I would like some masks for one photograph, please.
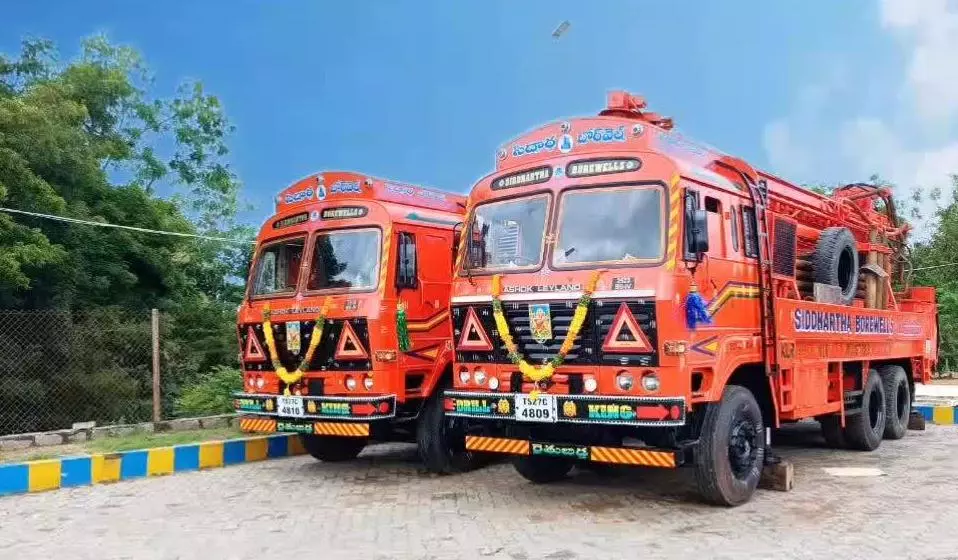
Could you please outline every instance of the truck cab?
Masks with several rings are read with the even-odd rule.
[[[444,393],[446,414],[487,430],[465,436],[467,450],[514,455],[515,470],[533,483],[562,479],[577,462],[663,467],[693,466],[703,497],[714,504],[737,505],[750,499],[769,454],[767,429],[810,417],[821,420],[827,438],[869,451],[884,437],[902,437],[913,381],[926,380],[937,359],[934,295],[927,287],[893,291],[894,251],[905,235],[882,188],[842,187],[829,197],[800,188],[672,131],[672,121],[645,109],[642,98],[614,91],[598,116],[552,122],[524,134],[498,149],[496,169],[473,186],[451,294],[456,387]]]
[[[243,431],[299,433],[306,450],[319,459],[331,461],[354,458],[369,441],[409,440],[422,442],[421,449],[428,464],[445,471],[461,457],[444,446],[437,388],[451,381],[452,344],[449,317],[449,296],[457,226],[463,219],[465,200],[462,196],[351,172],[327,171],[301,179],[277,195],[276,212],[260,229],[244,302],[239,309],[237,326],[244,376],[244,390],[234,398]]]

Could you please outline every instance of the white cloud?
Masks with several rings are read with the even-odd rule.
[[[838,122],[818,116],[834,101],[853,94],[840,73],[824,72],[815,83],[799,94],[789,115],[767,124],[764,133],[764,147],[773,170],[800,181],[814,182],[863,180],[874,172],[899,185],[898,196],[906,196],[916,187],[947,186],[951,173],[958,173],[958,61],[958,5],[952,0],[878,0],[882,29],[893,37],[901,51],[904,66],[897,71],[901,90],[884,104],[882,115],[852,114]],[[865,74],[887,72],[886,61],[879,60],[873,69],[863,69]],[[928,216],[930,206],[923,209]]]

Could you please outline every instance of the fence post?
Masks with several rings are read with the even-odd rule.
[[[161,422],[161,399],[160,376],[160,346],[159,323],[159,310],[153,307],[152,312],[152,372],[153,422]]]

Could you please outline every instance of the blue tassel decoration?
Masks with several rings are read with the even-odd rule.
[[[687,326],[690,330],[694,330],[699,323],[708,324],[712,323],[704,298],[698,292],[697,287],[693,283],[686,301],[686,320]]]

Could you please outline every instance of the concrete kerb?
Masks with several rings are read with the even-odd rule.
[[[915,403],[913,408],[923,416],[926,421],[939,425],[953,425],[958,424],[958,404],[954,401],[935,401],[933,402],[923,402]]]
[[[37,492],[106,483],[132,479],[209,469],[243,463],[298,455],[305,452],[296,434],[274,434],[218,441],[211,441],[114,453],[75,456],[10,464],[0,464],[0,496],[31,492]]]
[[[236,417],[235,413],[224,414],[204,417],[176,419],[167,421],[105,426],[96,426],[94,422],[75,423],[72,428],[43,432],[15,434],[0,436],[0,450],[18,450],[33,447],[50,446],[87,441],[92,439],[130,435],[136,433],[145,433],[217,428],[232,426]]]

